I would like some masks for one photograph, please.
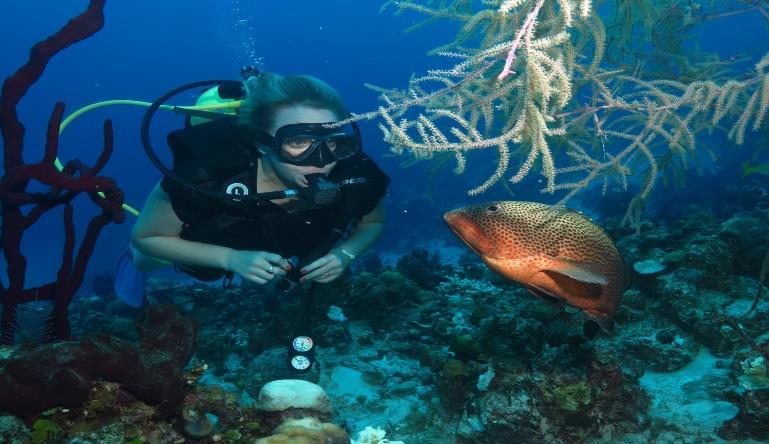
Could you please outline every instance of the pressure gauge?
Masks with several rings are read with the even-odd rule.
[[[298,371],[302,371],[306,370],[311,366],[311,362],[308,358],[304,356],[299,355],[295,356],[291,359],[291,365],[294,369]]]
[[[300,353],[305,353],[309,351],[309,350],[313,348],[313,342],[311,338],[307,336],[298,336],[293,340],[292,345],[295,350]]]

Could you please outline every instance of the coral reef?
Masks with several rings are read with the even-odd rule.
[[[724,439],[735,440],[748,440],[748,439],[765,441],[769,439],[769,407],[769,391],[765,390],[761,391],[750,391],[734,399],[739,409],[737,416],[726,422],[718,431],[718,435]]]
[[[21,349],[8,360],[2,363],[0,375],[0,410],[26,417],[54,407],[62,406],[72,408],[80,406],[86,402],[90,396],[92,383],[99,380],[118,382],[124,390],[147,403],[159,405],[159,411],[167,415],[175,415],[183,397],[182,369],[193,354],[196,329],[192,321],[179,315],[175,308],[169,305],[158,305],[149,310],[136,323],[141,342],[137,345],[104,335]]]
[[[321,421],[328,418],[331,411],[330,401],[327,394],[321,387],[306,381],[293,379],[271,381],[260,390],[257,400],[256,408],[265,414],[263,421],[265,427],[272,430],[271,435],[257,440],[257,444],[276,444],[296,442],[302,442],[324,444],[347,444],[351,441],[346,431],[333,424]]]
[[[288,420],[275,429],[274,434],[267,437],[256,440],[254,444],[285,444],[296,443],[319,444],[350,444],[350,439],[347,433],[336,425],[328,423],[321,423],[317,418],[304,418],[297,420]]]
[[[413,250],[399,259],[396,265],[397,271],[407,278],[413,281],[422,289],[429,289],[435,287],[444,280],[445,270],[441,263],[439,255],[420,248]]]
[[[19,419],[13,416],[0,416],[0,437],[2,437],[4,441],[10,444],[20,444],[28,441],[29,439],[30,432],[27,426]]]
[[[752,358],[747,358],[740,363],[743,374],[738,377],[740,384],[748,390],[761,390],[769,388],[769,367],[765,362],[764,356]]]
[[[275,426],[279,424],[285,424],[286,420],[300,419],[310,417],[321,420],[328,420],[332,411],[330,401],[325,391],[319,386],[308,381],[292,379],[274,380],[264,385],[259,392],[256,402],[255,408],[263,413],[265,424]]]
[[[116,382],[95,381],[88,399],[77,407],[56,405],[45,414],[25,415],[26,425],[8,421],[8,436],[27,440],[37,419],[52,421],[66,438],[97,442],[151,442],[159,437],[199,442],[289,442],[293,440],[354,439],[374,424],[387,432],[387,439],[371,431],[365,439],[431,443],[564,442],[691,442],[767,440],[766,358],[759,350],[769,347],[769,301],[754,298],[766,282],[755,266],[737,267],[740,244],[724,237],[741,217],[767,221],[766,210],[746,209],[741,216],[719,217],[694,206],[686,217],[665,223],[648,224],[640,236],[618,228],[618,218],[606,231],[618,235],[617,245],[632,263],[652,259],[666,266],[638,278],[623,298],[614,331],[589,339],[582,333],[582,313],[546,304],[515,285],[497,278],[468,258],[454,265],[435,261],[415,261],[412,254],[402,262],[442,270],[441,283],[425,289],[390,265],[374,273],[360,271],[320,290],[312,311],[317,364],[311,373],[292,376],[285,363],[287,337],[300,307],[295,297],[277,294],[271,288],[246,285],[223,288],[150,279],[147,294],[151,308],[172,302],[184,315],[199,321],[203,337],[182,379],[182,399],[171,418],[160,415],[160,407]],[[132,312],[108,301],[85,297],[73,304],[72,318],[93,328],[121,332]],[[694,244],[706,247],[716,257],[694,260],[687,249]],[[0,356],[2,366],[26,353],[22,346]],[[327,318],[330,306],[338,307],[347,319],[344,323]],[[271,390],[285,379],[302,379],[288,384],[299,389]],[[150,349],[172,339],[154,333]],[[726,275],[711,264],[720,261],[733,265]],[[300,397],[314,393],[320,405]],[[287,393],[293,402],[275,402]],[[281,406],[276,411],[258,407]]]
[[[392,441],[385,438],[386,432],[380,428],[374,428],[370,426],[358,433],[357,439],[353,440],[351,444],[405,444],[401,441]]]

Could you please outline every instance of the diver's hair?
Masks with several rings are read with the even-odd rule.
[[[300,105],[320,109],[326,109],[331,111],[340,119],[346,118],[349,114],[342,101],[340,94],[335,89],[325,82],[315,77],[308,75],[291,75],[285,76],[268,72],[263,72],[245,82],[246,92],[245,104],[242,108],[240,120],[241,124],[251,125],[259,130],[267,132],[271,129],[274,123],[275,114],[280,108]]]

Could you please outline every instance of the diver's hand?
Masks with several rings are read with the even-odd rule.
[[[247,280],[260,284],[265,284],[276,277],[283,277],[291,267],[290,263],[279,255],[263,251],[233,250],[227,255],[227,269],[232,271]]]
[[[339,278],[352,260],[344,254],[332,250],[328,254],[318,259],[300,270],[303,276],[300,280],[302,283],[311,281],[321,283],[327,283]]]

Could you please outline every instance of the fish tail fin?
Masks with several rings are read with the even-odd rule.
[[[590,319],[594,321],[605,331],[611,333],[614,328],[614,322],[612,317],[608,314],[601,312],[593,310],[584,310],[585,315]]]

